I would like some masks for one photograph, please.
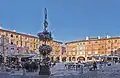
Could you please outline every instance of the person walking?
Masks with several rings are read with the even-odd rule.
[[[97,64],[94,60],[93,65],[93,69],[96,70],[97,68]]]

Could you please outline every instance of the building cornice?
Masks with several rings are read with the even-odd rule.
[[[11,33],[19,35],[22,35],[28,37],[35,38],[39,38],[36,36],[30,35],[22,33],[16,32],[9,30],[4,29],[0,29],[0,31],[5,32]],[[54,40],[52,41],[54,42],[56,42],[62,44],[64,43]]]
[[[79,40],[68,42],[64,43],[66,44],[75,43],[82,42],[95,41],[101,40],[99,41],[104,40],[116,39],[120,39],[120,37],[111,37],[109,38],[103,38],[99,39],[91,38],[88,40]]]

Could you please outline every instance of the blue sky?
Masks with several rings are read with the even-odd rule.
[[[35,35],[40,31],[41,31],[43,27],[42,25],[44,18],[44,8],[46,7],[48,10],[48,16],[49,28],[53,35],[55,40],[66,42],[67,41],[71,41],[83,39],[87,36],[95,37],[96,36],[106,36],[107,34],[112,36],[116,36],[120,35],[120,0],[0,0],[0,24],[4,25],[1,27],[8,29],[14,29],[18,31],[19,32],[31,33]]]

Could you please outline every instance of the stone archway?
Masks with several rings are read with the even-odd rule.
[[[63,57],[62,60],[62,62],[66,62],[66,57]]]
[[[59,62],[60,60],[60,58],[58,57],[56,57],[56,62]]]
[[[72,61],[75,61],[76,58],[74,57],[72,57]]]
[[[77,59],[77,61],[85,61],[85,57],[81,56],[80,55]]]
[[[71,57],[69,57],[69,61],[72,61]]]
[[[115,52],[116,55],[120,56],[120,48],[118,48]]]

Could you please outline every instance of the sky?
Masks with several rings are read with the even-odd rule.
[[[0,23],[2,26],[2,28],[13,30],[15,29],[18,32],[30,33],[34,35],[35,35],[39,32],[42,31],[43,27],[44,13],[44,8],[47,8],[48,12],[48,21],[49,25],[48,27],[49,29],[52,33],[54,40],[60,41],[62,42],[73,41],[78,40],[85,39],[86,36],[91,37],[104,36],[108,35],[113,36],[119,36],[120,34],[120,0],[0,0]]]

